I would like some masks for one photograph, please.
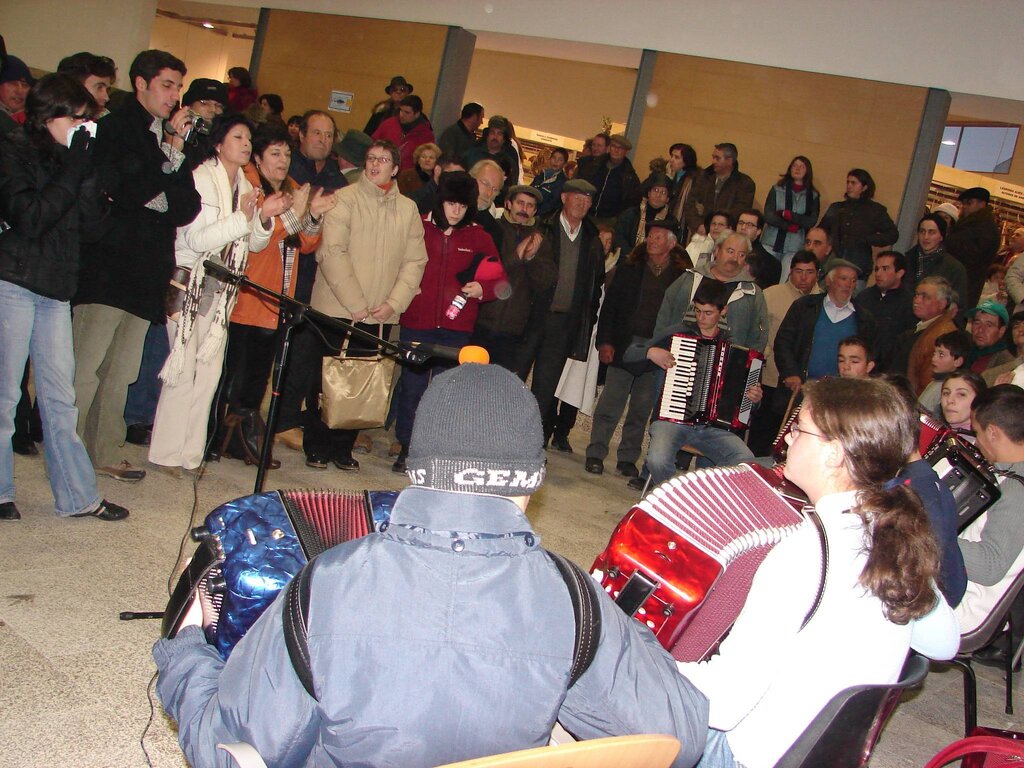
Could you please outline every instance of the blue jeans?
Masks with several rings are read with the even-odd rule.
[[[754,456],[742,439],[728,430],[708,425],[687,425],[664,420],[654,420],[650,429],[651,438],[646,463],[654,485],[661,484],[676,474],[675,458],[678,451],[684,446],[691,446],[700,450],[706,460],[702,464],[708,466],[730,466],[753,460]]]
[[[101,500],[97,492],[95,472],[85,448],[76,431],[78,414],[75,402],[72,327],[69,303],[46,298],[6,281],[0,281],[0,420],[0,503],[15,501],[11,439],[14,429],[13,416],[22,391],[20,385],[26,361],[31,356],[36,391],[45,436],[44,453],[57,515],[67,516],[95,509]]]
[[[128,387],[124,418],[126,425],[140,425],[151,426],[154,421],[161,388],[159,376],[169,354],[170,345],[165,325],[151,324],[146,336],[140,369],[136,381]]]
[[[396,415],[395,438],[407,449],[410,441],[417,408],[421,399],[433,377],[452,367],[457,363],[440,358],[429,358],[423,365],[402,363],[400,382],[392,406]],[[404,342],[422,342],[459,348],[469,343],[470,333],[440,328],[425,330],[411,329],[403,327],[400,330],[400,340]]]

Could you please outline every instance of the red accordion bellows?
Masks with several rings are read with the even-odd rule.
[[[754,573],[772,547],[804,522],[800,493],[777,473],[753,464],[701,470],[677,477],[657,488],[625,516],[614,532],[605,551],[596,560],[592,569],[610,595],[629,613],[650,627],[662,644],[680,660],[699,660],[708,654],[734,622],[745,601]]]

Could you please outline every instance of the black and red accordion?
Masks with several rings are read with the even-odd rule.
[[[165,612],[162,630],[166,638],[175,636],[195,594],[202,603],[206,638],[225,659],[285,586],[311,558],[338,544],[365,536],[389,519],[397,492],[342,492],[318,490],[281,490],[243,497],[219,506],[206,517],[205,524],[192,531],[193,538],[200,542],[196,553],[181,576]]]
[[[749,425],[754,404],[745,396],[748,388],[759,383],[765,357],[757,351],[718,339],[708,339],[688,334],[675,334],[670,343],[670,351],[675,360],[675,365],[666,371],[665,382],[657,412],[658,419],[691,424],[710,424],[730,429],[744,429]]]
[[[766,556],[777,543],[807,522],[802,510],[807,502],[802,493],[774,470],[744,464],[696,471],[674,478],[655,489],[619,522],[606,548],[593,563],[592,573],[621,608],[650,628],[663,646],[681,661],[696,661],[707,657],[730,629],[743,606],[754,575]]]
[[[923,409],[920,414],[921,424],[919,450],[925,460],[931,465],[942,481],[952,491],[957,507],[957,530],[962,531],[1001,497],[1001,493],[993,468],[976,447],[955,430]]]

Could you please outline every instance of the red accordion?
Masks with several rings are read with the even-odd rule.
[[[759,352],[718,339],[708,339],[688,334],[675,334],[670,343],[670,351],[675,360],[675,365],[666,371],[665,382],[657,413],[659,419],[692,424],[711,424],[729,429],[743,429],[749,425],[754,404],[745,396],[748,388],[759,383],[765,357]]]
[[[675,658],[686,661],[699,660],[710,654],[735,620],[743,606],[754,575],[769,550],[804,523],[805,496],[777,472],[752,464],[695,471],[672,479],[654,490],[619,522],[604,552],[595,561],[591,571],[622,609],[648,626]]]

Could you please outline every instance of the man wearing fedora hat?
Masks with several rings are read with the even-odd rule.
[[[960,194],[961,214],[944,243],[946,250],[964,265],[967,273],[967,295],[960,297],[961,305],[968,307],[975,305],[979,299],[989,267],[994,260],[1000,244],[1000,234],[993,209],[990,204],[990,192],[982,187],[968,188]]]
[[[355,183],[365,164],[365,156],[373,140],[370,136],[356,129],[349,129],[341,140],[334,145],[334,153],[337,159],[338,165],[348,183]]]
[[[374,105],[371,116],[363,130],[365,134],[372,136],[384,120],[390,117],[398,117],[401,101],[413,92],[414,88],[403,76],[398,75],[391,78],[389,85],[384,89],[389,98]]]

